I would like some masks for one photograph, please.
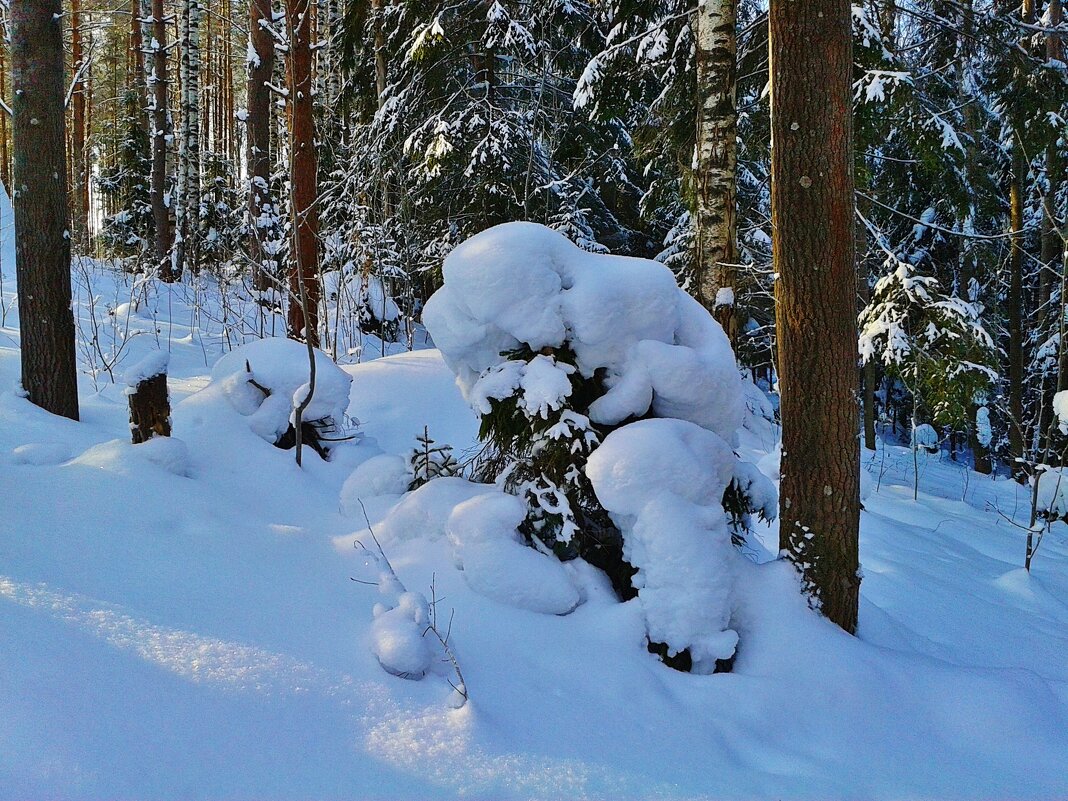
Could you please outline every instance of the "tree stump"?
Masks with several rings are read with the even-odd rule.
[[[146,441],[155,436],[171,436],[170,409],[167,382],[167,375],[165,371],[141,380],[129,390],[130,423],[132,442],[138,444]]]

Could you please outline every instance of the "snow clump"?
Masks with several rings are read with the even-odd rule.
[[[503,398],[521,388],[520,403],[526,409],[542,410],[559,404],[566,394],[567,369],[549,355],[566,344],[574,351],[575,368],[586,379],[601,375],[606,391],[589,405],[589,420],[598,425],[615,425],[647,413],[687,420],[731,440],[742,418],[741,380],[728,341],[721,328],[696,301],[678,287],[668,267],[650,260],[590,253],[577,247],[560,234],[536,223],[517,222],[496,226],[469,239],[450,252],[443,265],[444,284],[426,304],[422,319],[470,404],[482,412],[489,398]],[[501,356],[524,346],[547,357],[543,361],[531,360],[523,369]]]
[[[272,444],[278,442],[294,420],[294,404],[306,397],[310,371],[306,345],[289,339],[275,337],[257,340],[237,348],[221,358],[212,369],[212,381],[224,383],[224,392],[236,410],[249,418],[249,425],[255,433]],[[351,376],[336,365],[325,353],[317,349],[314,353],[316,369],[315,388],[311,401],[302,416],[302,420],[321,422],[324,427],[342,427],[349,402]]]
[[[650,642],[667,644],[669,657],[688,649],[694,673],[713,673],[717,661],[732,657],[739,637],[730,627],[732,592],[739,553],[733,546],[722,504],[723,493],[735,475],[736,456],[722,437],[686,421],[650,418],[613,431],[590,457],[586,471],[601,502],[624,535],[624,558],[639,571],[632,579],[645,617]]]

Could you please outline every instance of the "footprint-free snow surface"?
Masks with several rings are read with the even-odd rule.
[[[140,285],[95,263],[76,271],[83,422],[56,419],[19,397],[18,311],[12,308],[12,265],[5,261],[0,359],[0,797],[7,799],[513,799],[879,798],[1055,799],[1068,797],[1068,548],[1062,523],[1047,536],[1028,575],[1022,568],[1026,490],[1003,478],[993,481],[937,456],[921,459],[919,501],[912,501],[912,456],[889,445],[867,460],[860,636],[847,636],[809,610],[782,562],[748,563],[736,578],[738,655],[730,674],[692,675],[670,671],[644,648],[645,625],[637,602],[619,604],[592,568],[560,564],[504,538],[484,548],[477,522],[515,513],[493,488],[447,477],[408,494],[403,458],[425,430],[460,456],[476,447],[477,423],[437,352],[367,342],[362,363],[343,366],[352,379],[348,414],[361,420],[327,463],[308,451],[303,468],[257,433],[210,369],[221,355],[259,333],[257,326],[204,322],[245,317],[219,314],[217,289],[205,278],[201,287]],[[159,349],[169,350],[175,438],[170,443],[130,446],[122,371]],[[470,701],[456,709],[455,673],[435,648],[419,651],[423,614],[434,614],[462,671]],[[752,418],[741,439],[741,456],[774,472],[774,427]],[[355,542],[386,555],[403,589],[382,586],[378,561]],[[395,658],[419,672],[404,678],[382,668]],[[774,529],[756,532],[773,553]]]

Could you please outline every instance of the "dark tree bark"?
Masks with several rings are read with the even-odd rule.
[[[71,0],[71,55],[74,85],[71,97],[71,123],[70,140],[71,144],[72,212],[72,239],[80,248],[87,245],[89,225],[89,175],[86,161],[87,107],[87,88],[85,59],[82,39],[81,0]]]
[[[18,292],[21,332],[22,384],[31,402],[49,411],[75,420],[79,418],[70,268],[69,214],[65,143],[65,79],[61,0],[21,0],[11,5],[13,86],[14,206]]]
[[[9,195],[11,194],[10,158],[8,144],[8,117],[6,113],[0,113],[0,179]],[[0,43],[0,97],[6,104],[7,100],[6,73],[7,68],[6,59],[7,41],[5,36]]]
[[[163,371],[156,375],[146,378],[138,383],[128,398],[129,403],[131,436],[133,444],[143,443],[155,436],[169,437],[171,433],[170,407],[167,383],[167,372]]]
[[[151,185],[152,207],[155,229],[155,254],[161,277],[165,282],[177,280],[169,259],[172,240],[172,232],[168,210],[165,200],[167,185],[166,176],[168,117],[167,113],[169,84],[167,74],[167,31],[163,0],[152,0],[152,32],[153,72],[151,81],[152,89],[152,156]]]
[[[288,61],[289,75],[289,117],[291,148],[291,204],[294,218],[292,255],[289,273],[290,300],[288,318],[288,337],[319,346],[318,306],[321,294],[318,267],[317,159],[315,149],[315,130],[312,99],[311,0],[286,0],[286,13],[290,46]]]
[[[769,17],[772,97],[772,196],[774,269],[780,274],[776,292],[783,443],[780,519],[780,547],[799,569],[807,592],[825,615],[848,632],[855,632],[859,597],[859,466],[854,241],[854,190],[851,105],[852,48],[849,0],[772,0]]]
[[[261,232],[257,226],[266,204],[271,203],[269,199],[271,119],[271,94],[267,86],[274,71],[274,45],[271,35],[264,26],[271,21],[272,0],[249,0],[249,25],[251,46],[257,58],[249,67],[247,90],[247,158],[250,185],[249,198],[249,250],[255,288],[261,290],[268,289],[269,279],[264,270],[264,252]]]

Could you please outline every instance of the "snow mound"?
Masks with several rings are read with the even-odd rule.
[[[678,288],[670,269],[651,260],[587,253],[560,234],[538,224],[517,222],[497,226],[468,239],[449,254],[443,265],[444,284],[427,303],[423,315],[425,325],[454,373],[467,401],[477,407],[487,397],[500,397],[480,382],[486,372],[501,362],[501,354],[525,345],[535,352],[571,345],[580,375],[589,378],[601,369],[607,392],[590,405],[590,420],[610,426],[651,411],[658,416],[688,420],[731,440],[742,418],[741,382],[730,346],[721,328],[694,299]],[[524,388],[524,403],[531,408],[551,407],[565,395],[562,371],[549,360],[522,374],[517,367],[507,368],[492,380],[520,387],[525,377],[532,385]]]
[[[1049,519],[1061,519],[1068,518],[1068,471],[1064,468],[1048,468],[1038,476],[1037,501],[1037,510]]]
[[[366,504],[374,499],[386,497],[397,501],[408,489],[412,476],[407,461],[401,456],[394,454],[382,454],[372,457],[358,466],[346,480],[340,492],[340,509],[344,515],[352,517],[362,516],[361,502]]]
[[[135,388],[142,382],[166,372],[169,364],[170,354],[164,350],[156,350],[151,352],[126,371],[124,375],[124,382],[129,389]]]
[[[71,449],[64,443],[28,443],[14,448],[12,452],[13,461],[17,464],[40,466],[57,465],[68,460],[71,456]]]
[[[731,658],[739,637],[730,627],[736,561],[741,558],[732,544],[721,500],[736,471],[736,456],[723,438],[690,422],[667,419],[640,420],[610,433],[588,461],[587,472],[598,498],[624,534],[624,558],[639,571],[631,581],[638,590],[650,641],[665,643],[671,656],[689,649],[695,673],[712,673],[717,660]]]
[[[127,441],[116,439],[96,444],[75,458],[70,464],[87,466],[121,475],[137,476],[143,474],[139,469],[139,464],[149,463],[171,475],[186,477],[190,476],[190,454],[185,442],[175,437],[154,437],[147,441],[136,445]]]
[[[526,506],[518,497],[500,492],[489,492],[475,497],[455,507],[446,524],[446,532],[453,545],[455,562],[471,589],[483,596],[503,604],[544,614],[564,615],[574,610],[580,602],[579,592],[572,583],[565,568],[557,559],[526,546],[517,530],[526,515]]]
[[[424,677],[434,658],[434,652],[428,639],[424,636],[429,624],[429,607],[426,599],[421,593],[403,592],[398,596],[395,607],[389,608],[382,604],[376,604],[371,631],[371,649],[378,661],[387,672],[405,678],[417,679]]]
[[[911,440],[911,444],[916,447],[925,450],[930,453],[936,453],[939,449],[939,437],[937,432],[934,427],[929,424],[922,424],[915,427],[912,433]]]
[[[458,477],[445,477],[432,480],[415,490],[406,494],[379,519],[371,518],[372,529],[376,538],[383,547],[418,539],[433,541],[444,538],[446,523],[454,507],[476,496],[498,491],[489,485],[474,483]],[[371,539],[369,530],[365,529],[352,535],[345,535],[334,539],[335,546],[342,551],[351,549],[354,539],[368,544]]]
[[[145,442],[132,446],[137,454],[173,475],[182,476],[190,476],[190,456],[188,448],[184,441],[175,437],[157,437],[151,438]]]
[[[273,444],[283,435],[293,420],[294,401],[301,401],[306,394],[310,374],[306,345],[284,338],[265,338],[239,347],[222,357],[212,369],[212,381],[223,383],[225,394],[238,412],[250,418],[249,423],[255,433]],[[307,421],[322,421],[339,426],[343,423],[349,400],[351,377],[321,351],[315,350],[316,377],[314,394],[302,417]],[[256,385],[265,388],[270,394],[265,397]]]

